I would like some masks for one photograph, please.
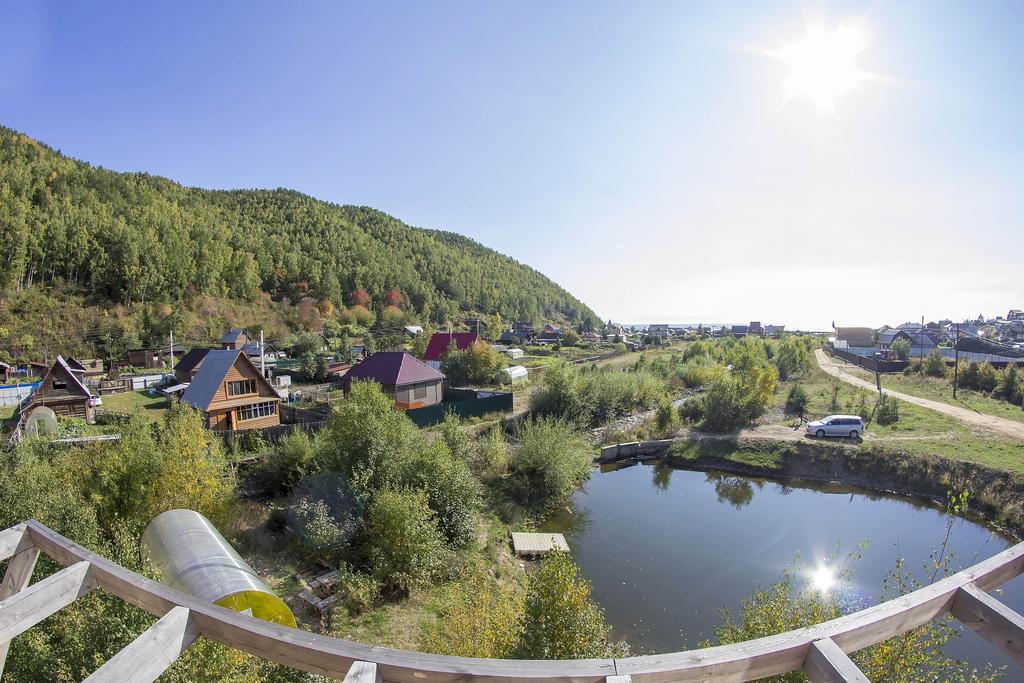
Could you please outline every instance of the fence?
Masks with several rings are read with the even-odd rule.
[[[444,402],[436,405],[407,410],[405,414],[419,427],[424,427],[439,423],[444,420],[446,413],[452,412],[461,419],[482,416],[489,413],[511,411],[513,407],[513,394],[509,392],[491,392],[468,389],[446,388],[444,392]]]
[[[41,382],[0,386],[0,406],[8,406],[20,404],[23,400],[29,396],[40,386]]]
[[[895,599],[812,626],[734,644],[666,654],[579,660],[506,660],[445,656],[367,645],[285,627],[206,602],[135,573],[65,538],[33,519],[0,532],[0,561],[9,560],[0,590],[0,672],[7,654],[7,643],[95,588],[146,611],[159,620],[90,675],[89,681],[151,681],[157,679],[199,636],[289,667],[349,681],[412,683],[452,681],[502,681],[506,683],[565,683],[699,681],[715,680],[752,681],[802,670],[813,683],[868,681],[847,654],[904,634],[948,613],[1020,664],[1024,664],[1024,618],[988,593],[1021,574],[1024,569],[1024,544],[1018,544],[967,569]],[[32,583],[33,570],[41,553],[64,569]]]
[[[847,350],[833,348],[829,350],[834,355],[873,372],[902,372],[909,364],[904,361],[882,359],[870,356],[866,356],[851,352]]]

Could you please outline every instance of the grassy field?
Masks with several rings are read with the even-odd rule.
[[[162,420],[167,408],[167,398],[162,395],[153,396],[149,395],[148,390],[143,390],[107,395],[102,398],[102,409],[110,411],[142,415],[154,421]]]
[[[881,378],[883,388],[968,409],[980,413],[1020,422],[1024,422],[1024,411],[1020,407],[980,392],[964,389],[958,389],[957,398],[953,400],[951,380],[918,375],[905,375],[901,374],[883,374]],[[851,374],[872,382],[876,379],[873,373],[848,365],[845,369]]]
[[[900,402],[900,420],[892,425],[879,425],[869,418],[862,449],[884,449],[891,452],[935,455],[972,462],[1017,473],[1024,473],[1024,443],[993,435],[988,432],[972,428],[953,418],[922,407]],[[860,389],[832,378],[816,367],[798,382],[781,382],[775,396],[775,421],[796,425],[796,418],[782,414],[788,392],[794,383],[802,384],[810,400],[804,417],[813,420],[836,412],[858,414],[862,399],[870,414],[877,398],[875,393]],[[837,407],[832,406],[833,385],[838,386]]]

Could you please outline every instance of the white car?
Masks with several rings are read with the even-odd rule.
[[[808,422],[805,432],[818,438],[829,437],[842,437],[856,439],[864,432],[864,422],[861,417],[854,415],[831,415],[817,421]]]

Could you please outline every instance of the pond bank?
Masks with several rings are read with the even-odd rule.
[[[712,438],[691,436],[673,441],[642,442],[603,449],[600,463],[623,462],[658,459],[672,467],[701,471],[714,470],[740,475],[813,482],[836,483],[884,492],[923,498],[945,505],[949,491],[970,490],[970,510],[993,523],[1005,528],[1017,539],[1024,537],[1024,478],[1007,472],[935,455],[917,455],[887,450],[876,444],[849,445],[807,440],[780,440],[716,435]]]

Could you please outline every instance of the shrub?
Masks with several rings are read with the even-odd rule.
[[[958,380],[961,387],[977,390],[980,388],[980,364],[976,361],[972,361],[967,366],[965,371],[961,373]]]
[[[923,366],[923,370],[926,375],[933,377],[944,378],[948,376],[949,370],[946,364],[944,356],[936,349],[930,352],[925,359]]]
[[[275,533],[279,533],[284,531],[287,525],[288,513],[286,509],[282,508],[273,508],[270,512],[267,519],[266,526],[268,530]]]
[[[809,341],[796,337],[786,337],[777,344],[771,360],[777,370],[779,378],[783,380],[805,373],[811,366]]]
[[[652,373],[644,370],[621,372],[595,367],[582,371],[564,364],[550,366],[544,376],[543,383],[530,397],[530,409],[538,415],[550,416],[584,424],[596,426],[634,410],[654,407],[665,394],[665,384]]]
[[[305,431],[297,430],[288,435],[273,448],[261,464],[256,474],[266,491],[275,494],[289,493],[312,469],[315,455],[314,441]]]
[[[677,416],[675,408],[671,400],[664,398],[658,405],[655,415],[655,424],[660,433],[665,434],[674,426],[677,420]]]
[[[1011,363],[1007,366],[1002,375],[998,390],[1000,395],[1007,401],[1014,404],[1021,404],[1024,391],[1024,382],[1016,365]]]
[[[363,510],[349,483],[342,476],[332,473],[324,473],[304,479],[296,488],[293,498],[293,502],[288,511],[288,521],[297,540],[316,558],[327,563],[335,562],[344,547],[351,541],[359,527]]]
[[[467,580],[458,583],[450,592],[448,604],[442,613],[440,620],[430,626],[420,638],[420,646],[423,651],[463,657],[510,658],[515,654],[523,630],[523,594],[514,583],[493,581],[483,564],[475,567]]]
[[[482,340],[480,340],[460,351],[452,349],[445,355],[442,361],[442,371],[452,383],[457,385],[466,383],[487,384],[493,383],[498,372],[507,365],[507,358],[493,349],[489,344]]]
[[[910,358],[911,350],[912,350],[910,340],[900,337],[892,342],[890,349],[897,358],[902,361],[906,361]]]
[[[602,609],[590,599],[590,583],[579,576],[578,568],[567,553],[555,552],[543,558],[536,572],[530,576],[526,593],[522,637],[517,653],[519,657],[530,659],[574,659],[619,656],[618,649],[610,643],[610,628],[605,621]]]
[[[368,558],[372,573],[386,592],[407,593],[416,588],[426,586],[437,576],[444,562],[444,547],[434,514],[428,504],[426,493],[419,491],[381,490],[374,496],[368,509]]]
[[[478,472],[492,476],[502,475],[507,470],[509,458],[508,445],[505,439],[503,431],[498,424],[489,429],[478,445],[475,456],[474,465]]]
[[[703,397],[703,429],[714,432],[724,432],[731,431],[739,427],[744,421],[743,397],[741,396],[738,383],[732,377],[725,377],[713,384]]]
[[[876,403],[875,410],[875,421],[881,425],[886,425],[898,422],[899,418],[899,401],[883,392]]]
[[[990,363],[986,362],[979,366],[977,385],[977,390],[985,392],[991,392],[995,390],[1000,381],[1000,373]]]
[[[704,401],[702,395],[689,398],[679,405],[678,410],[679,417],[683,420],[690,423],[696,423],[700,421],[704,418]]]
[[[465,546],[473,538],[476,528],[477,514],[482,502],[479,484],[470,471],[466,461],[454,458],[441,441],[430,444],[423,444],[410,462],[408,471],[403,478],[404,484],[426,491],[429,506],[436,517],[436,524],[450,544],[459,547]]]
[[[338,568],[339,577],[335,593],[340,596],[340,602],[351,615],[358,615],[374,607],[380,599],[381,591],[381,586],[379,581],[370,575],[354,571],[349,565],[343,564]]]
[[[510,466],[520,499],[528,504],[540,506],[556,503],[572,493],[588,475],[591,467],[591,457],[587,446],[569,423],[562,420],[542,417],[523,422],[515,433],[516,446],[513,450]]]
[[[787,396],[786,405],[786,409],[792,413],[803,414],[809,401],[806,391],[799,385],[794,385],[790,390]]]

